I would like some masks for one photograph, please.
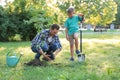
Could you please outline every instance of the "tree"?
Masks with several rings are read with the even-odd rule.
[[[115,15],[117,12],[117,7],[116,3],[112,0],[73,0],[67,1],[69,0],[65,1],[67,0],[64,1],[59,3],[63,3],[59,5],[60,9],[65,11],[65,9],[66,9],[70,6],[74,6],[76,11],[76,13],[77,13],[81,12],[85,14],[86,20],[86,22],[91,24],[98,25],[105,25],[110,23],[115,20]]]
[[[120,25],[120,0],[113,0],[116,2],[117,6],[117,10],[116,19],[113,23],[117,24],[115,25]]]
[[[17,34],[21,35],[22,40],[29,40],[33,39],[33,37],[38,33],[36,32],[40,32],[43,28],[45,25],[48,29],[50,25],[54,23],[60,23],[61,21],[61,19],[58,19],[62,16],[59,14],[61,14],[60,10],[57,6],[57,4],[56,4],[51,0],[13,0],[15,1],[11,3],[7,2],[9,3],[6,2],[7,4],[4,9],[7,16],[8,21],[10,21],[4,26],[8,25],[7,26],[9,25],[11,30],[15,30],[14,31],[10,31],[8,34],[11,34],[12,32],[13,35],[8,36],[10,37],[10,38],[14,36],[15,36],[16,33]],[[6,30],[9,28],[5,26]],[[7,31],[4,34],[8,35],[7,34]],[[10,40],[8,37],[7,41]]]
[[[6,10],[4,10],[4,9],[1,5],[0,8],[0,41],[9,41],[10,37],[15,36],[17,29],[16,31],[16,27],[9,17],[9,15],[8,15]]]
[[[52,0],[38,0],[36,3],[36,1],[32,4],[30,6],[29,10],[32,16],[30,20],[26,21],[28,24],[31,23],[36,23],[33,25],[37,28],[38,32],[42,29],[43,29],[44,26],[48,27],[47,28],[52,24],[54,23],[61,24],[62,17],[64,17],[64,15],[63,15],[58,7],[58,4]],[[32,8],[31,6],[32,5]]]
[[[0,7],[0,37],[2,41],[9,41],[11,37],[15,36],[17,34],[21,35],[22,40],[29,40],[33,39],[34,36],[43,29],[44,26],[46,26],[46,28],[49,28],[51,24],[56,23],[62,25],[63,25],[67,17],[66,10],[69,6],[74,6],[76,11],[75,11],[77,15],[80,12],[85,14],[86,19],[86,23],[89,23],[95,25],[105,25],[110,23],[115,20],[115,15],[117,12],[117,2],[116,3],[112,0],[13,0],[15,1],[11,3],[7,2],[7,5],[3,8],[4,7]],[[119,22],[119,18],[117,16],[116,18],[117,23]],[[116,0],[114,1],[119,1],[120,0]],[[119,9],[118,11],[120,11]],[[120,15],[116,15],[118,16]]]

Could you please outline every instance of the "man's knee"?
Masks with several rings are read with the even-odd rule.
[[[40,53],[36,53],[35,58],[39,59],[41,55]]]
[[[37,47],[32,46],[31,49],[33,52],[37,53],[38,52],[36,48]]]
[[[58,43],[54,43],[50,45],[50,49],[54,51],[58,49]]]
[[[44,45],[41,46],[41,48],[43,51],[44,52],[48,51],[49,47],[47,43],[45,42],[44,41]]]

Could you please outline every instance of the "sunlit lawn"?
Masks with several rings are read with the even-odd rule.
[[[26,62],[32,59],[33,59],[35,54],[31,51],[30,46],[30,42],[5,42],[7,43],[0,42],[0,80],[120,80],[120,39],[119,34],[93,34],[87,35],[89,34],[83,34],[84,39],[83,40],[83,53],[87,54],[86,55],[86,61],[85,63],[81,63],[77,62],[77,58],[76,54],[75,57],[76,57],[74,62],[70,62],[69,60],[70,56],[69,49],[69,44],[64,37],[64,34],[59,35],[63,38],[60,39],[63,47],[63,49],[56,58],[55,62],[50,63],[46,63],[46,66],[31,67],[27,66],[24,65],[24,62]],[[21,59],[17,66],[14,68],[8,67],[6,64],[6,53],[11,50],[15,50],[13,51],[18,52],[22,51],[24,54]]]

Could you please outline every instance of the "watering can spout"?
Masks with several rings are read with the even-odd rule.
[[[20,59],[23,54],[24,53],[20,52],[20,55],[17,61],[16,62],[16,66],[17,64],[18,63]]]

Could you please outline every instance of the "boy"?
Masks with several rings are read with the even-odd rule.
[[[66,21],[64,27],[65,25],[66,31],[66,39],[69,41],[70,45],[70,50],[71,56],[70,61],[74,61],[74,40],[75,42],[76,54],[79,55],[80,53],[80,51],[78,49],[78,43],[79,45],[78,39],[78,35],[79,27],[78,23],[79,21],[82,22],[84,18],[84,15],[83,14],[75,15],[74,14],[74,8],[71,7],[67,9],[68,17]]]

